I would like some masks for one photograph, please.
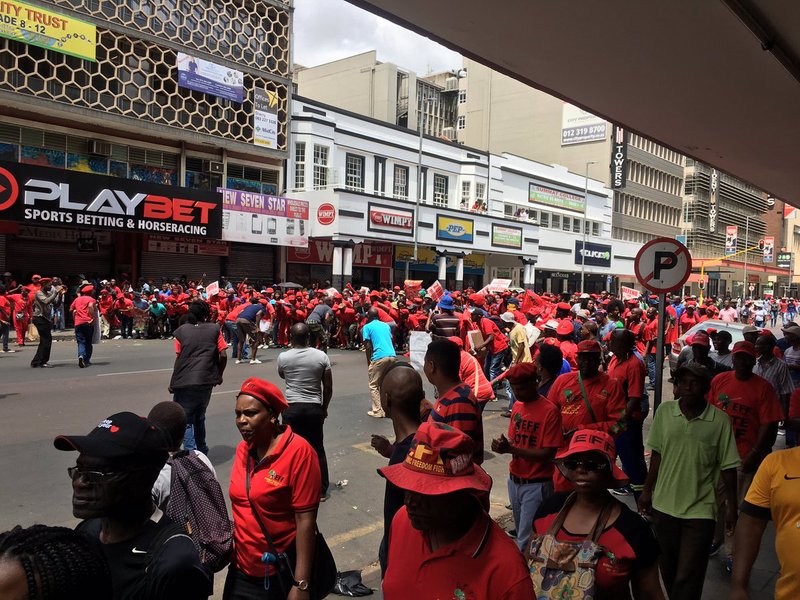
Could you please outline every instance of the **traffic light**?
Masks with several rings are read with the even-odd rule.
[[[763,238],[758,240],[758,246],[759,250],[763,250],[765,245],[765,242]]]

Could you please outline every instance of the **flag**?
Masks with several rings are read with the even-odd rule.
[[[435,281],[427,290],[427,295],[437,302],[443,297],[444,293],[444,289],[439,281]]]

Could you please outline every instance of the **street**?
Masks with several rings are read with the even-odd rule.
[[[75,345],[70,336],[58,336],[66,338],[53,343],[52,369],[32,369],[28,366],[36,346],[27,347],[14,354],[0,354],[0,369],[3,385],[0,395],[0,420],[3,424],[2,451],[0,455],[0,498],[3,508],[0,530],[36,523],[74,527],[76,521],[71,514],[71,487],[65,468],[74,464],[76,454],[56,451],[51,442],[58,433],[84,434],[109,415],[126,409],[144,415],[157,402],[171,398],[167,391],[174,355],[171,341],[108,340],[96,346],[92,367],[80,370],[75,359]],[[318,522],[335,556],[339,570],[364,569],[365,584],[380,587],[376,558],[383,527],[382,513],[384,482],[374,470],[387,462],[370,447],[370,434],[377,433],[392,437],[391,421],[367,416],[369,401],[365,356],[362,352],[332,350],[334,394],[325,431],[331,482],[330,499],[320,506]],[[259,352],[262,365],[228,363],[223,384],[214,390],[207,417],[209,454],[225,493],[235,449],[240,440],[233,418],[234,396],[243,380],[251,376],[263,377],[283,387],[276,370],[277,349]],[[753,573],[754,600],[770,598],[777,568],[771,524]],[[506,484],[508,458],[487,453],[484,467],[495,480],[491,496],[492,514],[497,518],[508,514]],[[489,403],[484,414],[485,446],[509,425],[500,415],[505,402]],[[727,593],[726,579],[718,559],[711,559],[704,597],[719,599]],[[220,597],[224,577],[216,576],[216,597]],[[432,388],[426,383],[427,398],[433,399]],[[671,399],[671,389],[667,383],[665,399]]]

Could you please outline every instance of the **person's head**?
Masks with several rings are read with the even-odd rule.
[[[558,325],[556,329],[556,333],[558,341],[565,341],[572,340],[574,335],[574,327],[571,320],[567,319],[563,319]]]
[[[609,302],[607,306],[607,310],[608,318],[613,321],[618,321],[622,312],[624,311],[624,306],[621,300],[615,299]]]
[[[559,302],[556,307],[555,319],[563,319],[568,317],[571,309],[571,306],[566,302]]]
[[[430,383],[437,387],[440,384],[447,384],[458,380],[460,367],[461,356],[459,347],[452,341],[445,339],[438,339],[431,342],[428,346],[425,356],[423,369],[426,376]]]
[[[528,363],[519,363],[509,368],[504,374],[511,386],[515,398],[522,402],[527,402],[535,400],[539,397],[538,389],[539,377],[538,369],[535,363],[530,362]]]
[[[691,345],[693,357],[696,362],[705,362],[709,356],[710,346],[710,339],[708,335],[705,331],[698,331],[692,336]]]
[[[595,376],[599,373],[599,368],[602,362],[602,349],[599,343],[595,340],[581,341],[577,347],[576,361],[581,377],[587,379]]]
[[[280,390],[273,384],[265,380],[252,377],[244,381],[236,398],[235,409],[235,419],[236,425],[244,441],[252,448],[266,448],[269,444],[283,429],[279,422],[279,415],[288,408],[288,404]]]
[[[438,308],[444,312],[448,313],[452,313],[455,308],[455,304],[453,298],[449,294],[445,294],[440,300],[438,304]]]
[[[598,329],[599,329],[597,323],[593,321],[586,321],[581,327],[579,331],[579,337],[581,341],[586,340],[590,340],[597,339]]]
[[[210,317],[210,310],[208,304],[203,301],[198,300],[193,302],[189,305],[187,314],[189,317],[188,322],[193,323],[202,323],[207,322]]]
[[[732,337],[729,331],[724,329],[719,329],[711,338],[715,351],[719,354],[727,354],[729,350],[729,346],[732,341]]]
[[[165,433],[147,419],[129,412],[121,412],[104,419],[87,436],[61,435],[55,438],[54,445],[58,450],[79,452],[75,466],[68,469],[73,489],[73,514],[78,519],[99,518],[110,518],[122,521],[135,522],[150,514],[152,507],[151,489],[168,456],[169,442]]]
[[[375,320],[379,318],[379,313],[377,308],[372,307],[368,309],[366,314],[367,316],[367,321],[370,322]]]
[[[445,424],[428,421],[420,425],[405,462],[378,469],[379,474],[405,492],[405,503],[412,526],[419,531],[442,531],[463,529],[464,524],[474,520],[481,509],[475,493],[488,493],[491,488],[491,479],[481,467],[473,463],[474,443],[464,432]]]
[[[790,345],[797,346],[800,342],[800,326],[793,322],[791,322],[781,329]],[[751,341],[755,342],[755,338],[747,341]],[[744,339],[748,339],[746,335]],[[757,330],[756,331],[756,337],[757,335]],[[747,328],[745,326],[745,331]]]
[[[751,325],[746,325],[742,330],[744,340],[748,341],[754,344],[757,340],[760,330],[756,327]],[[797,328],[798,336],[794,339],[800,341],[800,327]],[[790,344],[794,344],[791,337],[790,339],[787,335]],[[788,327],[781,330],[785,333]]]
[[[711,380],[710,373],[707,368],[696,363],[686,363],[675,371],[674,380],[674,397],[678,398],[697,401],[704,399],[711,386]]]
[[[614,440],[609,434],[600,431],[583,429],[576,431],[570,441],[569,447],[556,456],[556,465],[566,479],[574,484],[576,493],[590,495],[607,494],[606,489],[624,486],[628,481],[627,476],[616,465],[616,448]]]
[[[731,304],[730,300],[729,299],[725,299],[723,303],[723,308],[726,309],[730,308]]]
[[[757,352],[754,344],[747,341],[742,341],[735,343],[732,350],[733,358],[732,363],[736,378],[740,380],[744,380],[748,379],[752,376],[754,367],[757,359]]]
[[[150,411],[147,418],[152,423],[161,429],[168,439],[168,451],[173,452],[179,450],[184,438],[187,423],[187,419],[185,411],[181,405],[174,401],[164,401],[155,405]]]
[[[609,350],[618,357],[627,357],[632,351],[635,344],[635,336],[632,331],[625,329],[615,329],[611,334],[609,342]]]
[[[420,423],[420,405],[425,396],[422,379],[418,372],[408,363],[397,361],[388,367],[381,381],[380,390],[380,400],[382,409],[388,418],[403,418],[411,422]]]
[[[756,342],[754,345],[756,352],[759,357],[765,356],[769,357],[773,356],[774,348],[776,344],[776,340],[773,334],[768,332],[758,335]]]
[[[515,327],[516,321],[513,313],[509,311],[501,314],[500,316],[502,328],[506,331],[509,331]]]
[[[17,527],[0,534],[0,598],[7,600],[56,600],[78,598],[89,600],[109,600],[114,596],[109,566],[97,542],[69,528],[34,525],[27,528]]]
[[[290,330],[291,345],[295,348],[305,348],[309,346],[310,334],[310,328],[303,322],[298,322],[293,325]]]
[[[557,376],[561,369],[563,364],[563,354],[558,346],[547,344],[541,344],[535,358],[534,363],[537,367],[540,379],[552,380]]]
[[[637,307],[630,310],[630,316],[631,322],[636,323],[640,322],[642,318],[643,314],[642,309]]]

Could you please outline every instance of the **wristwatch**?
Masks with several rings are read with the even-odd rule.
[[[293,586],[298,588],[299,590],[303,591],[307,591],[309,586],[309,584],[308,580],[300,579],[302,580],[297,580],[293,581]]]

